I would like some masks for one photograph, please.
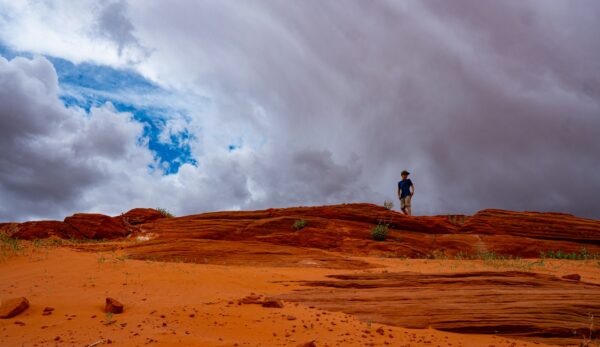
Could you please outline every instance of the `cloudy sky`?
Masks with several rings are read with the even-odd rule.
[[[359,202],[383,203],[385,199],[395,199],[400,170],[409,169],[416,188],[414,214],[472,213],[485,208],[566,212],[600,219],[600,3],[596,0],[417,1],[383,0],[304,1],[0,0],[0,221],[60,219],[75,212],[121,213],[135,207],[163,207],[178,215],[208,211]]]

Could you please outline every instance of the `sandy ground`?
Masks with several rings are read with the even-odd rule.
[[[359,258],[367,261],[380,264],[386,268],[362,270],[334,270],[321,268],[234,266],[140,261],[127,259],[118,252],[84,252],[65,247],[31,248],[23,254],[6,256],[0,259],[0,299],[27,296],[32,306],[16,318],[0,320],[0,346],[103,346],[109,344],[120,346],[297,346],[314,340],[318,346],[544,346],[544,344],[487,335],[470,335],[441,332],[431,329],[413,330],[360,321],[344,313],[328,312],[287,302],[284,308],[265,308],[259,305],[238,305],[238,300],[253,293],[269,296],[289,292],[295,288],[292,280],[323,280],[327,274],[386,271],[416,271],[426,273],[484,270],[512,270],[533,271],[559,275],[578,273],[589,282],[600,283],[600,265],[596,262],[546,260],[542,263],[532,260],[486,262],[473,260],[409,260],[386,258]],[[114,297],[125,305],[124,314],[106,315],[103,310],[105,297]],[[45,306],[55,308],[51,315],[42,315]]]

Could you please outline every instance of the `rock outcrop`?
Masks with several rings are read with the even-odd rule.
[[[79,213],[65,218],[64,221],[35,221],[20,223],[0,223],[0,232],[12,237],[22,239],[29,240],[53,237],[65,239],[114,239],[124,237],[137,230],[138,226],[145,223],[156,221],[165,217],[158,211],[153,209],[143,208],[136,208],[116,217],[112,217],[100,214],[86,213]]]
[[[191,240],[217,240],[231,242],[260,242],[263,246],[259,249],[276,252],[274,246],[319,249],[353,255],[370,255],[392,257],[419,257],[488,254],[492,253],[522,257],[539,257],[541,252],[560,250],[564,253],[576,253],[584,249],[589,253],[600,253],[600,221],[552,213],[523,213],[494,210],[485,210],[470,218],[463,216],[433,216],[411,217],[371,204],[349,204],[345,205],[272,209],[260,211],[220,212],[157,220],[143,225],[144,231],[159,235],[150,245],[130,248],[134,258],[143,259],[163,254],[168,250],[186,258],[205,258],[205,251]],[[370,230],[380,222],[389,225],[388,239],[382,243],[371,240]],[[296,220],[306,220],[306,227],[296,231],[292,226]],[[174,248],[173,243],[177,243],[182,247]]]
[[[411,217],[371,204],[345,204],[329,206],[285,208],[257,211],[235,211],[208,213],[174,218],[164,218],[159,211],[150,209],[135,209],[116,217],[93,214],[77,214],[67,218],[62,222],[49,222],[7,223],[0,226],[0,231],[19,238],[32,239],[45,237],[111,239],[124,237],[133,232],[139,236],[152,235],[152,241],[130,247],[130,254],[137,259],[150,259],[202,261],[214,258],[213,253],[221,253],[218,249],[199,245],[207,240],[224,241],[219,246],[238,250],[231,254],[231,261],[264,261],[267,257],[259,252],[266,250],[277,260],[283,260],[282,253],[290,254],[294,257],[308,248],[339,252],[350,255],[367,255],[393,257],[418,257],[470,255],[491,253],[522,257],[539,257],[542,252],[560,251],[564,253],[600,253],[600,221],[556,213],[516,212],[497,210],[484,210],[472,216],[425,216]],[[370,230],[379,223],[390,226],[386,242],[377,242],[371,239]],[[300,219],[307,223],[301,230],[294,229],[293,224]],[[299,259],[309,263],[314,260],[303,257]],[[313,252],[312,256],[331,259]],[[277,247],[285,247],[278,251]]]
[[[66,223],[58,221],[33,221],[13,225],[14,231],[12,237],[29,240],[38,239],[42,239],[54,236],[62,238],[72,238],[79,239],[84,238],[84,235],[72,226]]]
[[[307,289],[301,289],[279,296],[287,301],[300,302],[323,309],[353,314],[364,320],[410,328],[434,328],[440,330],[464,333],[491,334],[528,338],[553,344],[577,344],[585,337],[590,337],[590,315],[600,316],[600,285],[566,280],[549,275],[525,272],[510,271],[506,272],[479,272],[428,274],[408,272],[341,275],[330,275],[331,280],[303,282]],[[600,337],[600,329],[594,326],[591,337]]]
[[[160,219],[165,218],[161,212],[155,209],[147,208],[135,208],[119,216],[124,222],[130,225],[137,225],[155,221]]]

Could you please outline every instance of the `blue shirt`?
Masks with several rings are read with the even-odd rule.
[[[411,180],[410,179],[406,179],[398,182],[398,190],[402,191],[401,192],[401,194],[400,198],[403,198],[410,195],[410,188],[413,184]]]

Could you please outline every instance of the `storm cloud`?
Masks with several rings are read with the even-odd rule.
[[[0,202],[18,201],[17,207],[3,210],[2,220],[29,216],[54,217],[67,211],[94,210],[116,213],[122,208],[162,205],[178,214],[220,209],[241,209],[363,201],[377,203],[393,198],[400,170],[409,169],[416,187],[413,210],[416,214],[469,213],[485,208],[566,212],[600,218],[600,40],[600,5],[595,1],[397,1],[291,2],[257,1],[238,2],[138,1],[102,2],[104,7],[94,9],[94,17],[70,24],[83,30],[75,31],[46,27],[34,18],[44,18],[66,6],[61,1],[56,6],[32,7],[27,11],[5,5],[10,16],[3,18],[1,41],[17,50],[133,69],[179,98],[188,121],[171,123],[196,135],[189,143],[197,165],[184,164],[173,176],[146,172],[146,166],[155,159],[136,143],[135,123],[107,108],[101,112],[117,114],[127,132],[114,127],[106,137],[90,135],[88,143],[70,142],[71,156],[60,161],[65,170],[75,175],[63,185],[69,203],[45,189],[56,186],[51,180],[34,185],[32,180],[17,185],[18,170],[35,170],[48,153],[16,143],[19,138],[58,139],[65,110],[57,97],[4,71],[2,93],[11,93],[0,106],[3,141],[12,143],[13,152],[29,150],[27,164],[12,155],[3,155]],[[36,46],[30,37],[47,30],[66,39],[53,47]],[[109,170],[98,170],[82,157],[112,158]],[[35,78],[60,91],[60,87],[49,69]],[[101,55],[92,45],[68,46],[86,39],[111,48]],[[71,122],[91,122],[69,108]],[[45,203],[63,207],[45,214],[41,212]],[[127,151],[147,153],[132,162]],[[15,84],[22,92],[14,97]]]

